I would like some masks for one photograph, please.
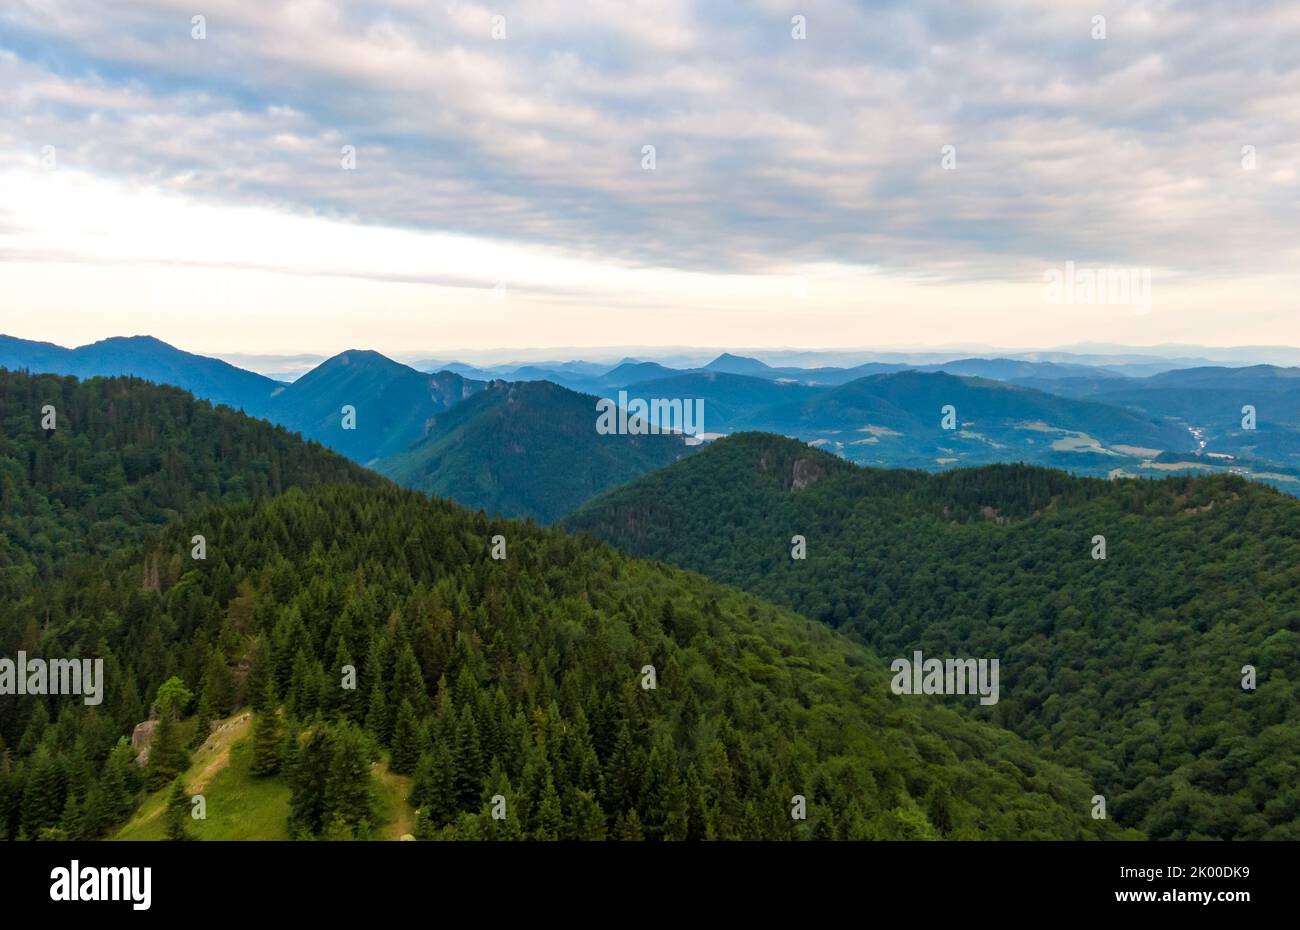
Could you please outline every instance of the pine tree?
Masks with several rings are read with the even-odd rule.
[[[299,747],[296,742],[284,761],[291,789],[289,826],[292,837],[315,836],[321,832],[326,822],[325,814],[326,782],[334,751],[333,733],[323,726],[311,729]]]
[[[458,809],[454,766],[450,751],[444,742],[435,745],[430,756],[431,761],[425,802],[431,823],[437,827],[442,827],[453,820]]]
[[[274,684],[274,676],[269,651],[264,634],[258,634],[254,641],[250,654],[248,674],[244,683],[244,688],[254,712],[261,712],[270,707],[274,708],[277,702]]]
[[[106,814],[106,826],[126,818],[134,806],[136,795],[141,785],[141,780],[133,749],[126,737],[121,737],[108,756],[100,783],[101,795]]]
[[[635,809],[631,809],[624,820],[621,831],[619,835],[619,840],[632,841],[641,841],[645,839],[640,821]]]
[[[548,779],[538,808],[537,819],[537,825],[531,838],[535,840],[546,841],[551,841],[559,839],[564,823],[560,800],[553,781]]]
[[[253,754],[250,770],[253,775],[260,776],[272,775],[281,769],[284,735],[274,697],[270,693],[270,685],[268,680],[262,702],[264,709],[255,714],[253,729]]]
[[[578,790],[573,792],[572,813],[570,819],[573,825],[573,838],[582,841],[599,841],[605,839],[607,828],[605,815],[592,792]]]
[[[458,808],[462,810],[472,810],[476,807],[482,787],[484,768],[475,721],[468,705],[461,707],[455,733],[455,745],[452,756],[454,777],[454,786]]]
[[[233,711],[235,692],[234,682],[225,653],[219,647],[211,651],[205,670],[202,682],[202,699],[213,719],[227,716]]]
[[[414,769],[420,757],[423,742],[421,730],[410,702],[403,698],[396,718],[391,756],[390,770],[398,774],[410,774]]]
[[[65,804],[65,777],[61,763],[42,742],[28,764],[22,802],[22,824],[28,834],[34,836],[43,828],[56,827],[60,822]]]
[[[187,839],[187,821],[190,816],[191,805],[190,799],[186,793],[182,778],[178,777],[173,780],[171,790],[168,796],[165,812],[166,831],[168,839],[176,841]]]
[[[312,716],[319,706],[320,684],[314,665],[304,649],[299,649],[293,663],[287,702],[294,716],[300,720],[306,720]]]
[[[187,754],[181,743],[177,725],[169,712],[163,711],[153,733],[146,775],[146,785],[151,790],[157,790],[165,786],[186,768],[188,764]]]
[[[335,736],[333,752],[325,782],[324,813],[327,824],[334,815],[341,815],[346,822],[354,826],[373,819],[369,761],[366,740],[361,730],[349,723],[344,722],[335,726]]]
[[[387,745],[391,734],[391,721],[388,699],[382,681],[377,679],[370,692],[365,721],[365,728],[374,734],[381,744]]]

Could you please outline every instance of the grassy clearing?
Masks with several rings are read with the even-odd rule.
[[[225,720],[200,748],[192,753],[191,764],[182,778],[189,794],[202,794],[206,801],[206,819],[188,821],[189,835],[198,840],[265,840],[288,839],[290,789],[282,777],[259,777],[251,775],[253,714],[244,709]],[[408,801],[411,778],[389,772],[386,762],[376,762],[371,769],[376,807],[375,839],[396,840],[414,829],[414,812]],[[164,811],[169,788],[148,794],[129,822],[114,837],[120,840],[162,840],[166,838]]]

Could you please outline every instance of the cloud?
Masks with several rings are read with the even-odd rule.
[[[807,40],[791,38],[791,7],[783,2],[529,2],[463,3],[204,0],[207,39],[193,40],[190,0],[113,0],[89,7],[25,0],[5,12],[0,50],[0,146],[33,165],[43,145],[56,145],[61,163],[102,176],[229,204],[263,206],[353,222],[509,240],[629,265],[748,273],[819,261],[925,276],[1018,279],[1067,260],[1161,267],[1206,275],[1266,273],[1295,267],[1300,122],[1300,12],[1285,4],[1133,2],[1109,14],[1104,42],[1090,36],[1096,4],[1072,2],[807,2]],[[356,146],[356,171],[339,166],[344,145]],[[656,146],[656,170],[641,169],[644,145]],[[945,145],[956,147],[956,170],[940,167]],[[1256,146],[1256,170],[1241,167],[1245,145]],[[493,39],[494,16],[504,17],[505,39]]]

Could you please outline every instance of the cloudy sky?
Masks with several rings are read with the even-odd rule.
[[[438,353],[458,348],[631,345],[854,347],[966,343],[1040,348],[1078,342],[1300,344],[1300,3],[1231,2],[714,0],[536,0],[441,4],[424,0],[5,0],[0,5],[0,332],[74,345],[111,335],[149,333],[196,352],[332,352],[351,347]],[[1136,286],[1128,295],[1089,295],[1082,281],[1096,271]],[[1080,288],[1052,293],[1046,283],[1070,264]]]

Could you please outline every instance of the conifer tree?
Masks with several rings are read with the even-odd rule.
[[[484,771],[476,724],[468,705],[461,707],[455,733],[455,744],[452,754],[455,793],[457,806],[462,810],[471,810],[475,808],[481,791]]]
[[[607,833],[606,817],[592,791],[575,790],[573,794],[572,813],[570,818],[573,825],[573,838],[582,841],[596,841],[605,840]]]
[[[36,750],[26,769],[26,777],[22,798],[22,823],[28,835],[37,835],[41,829],[58,826],[65,803],[65,775],[59,762],[43,742]]]
[[[262,700],[263,710],[255,713],[252,738],[253,746],[253,753],[250,770],[253,775],[266,776],[276,773],[281,769],[284,735],[274,697],[270,693],[270,682],[267,680]]]
[[[414,769],[420,757],[423,741],[421,729],[410,702],[403,697],[395,722],[390,768],[396,774],[410,774]]]
[[[548,779],[539,804],[536,820],[536,827],[531,838],[535,840],[550,841],[559,839],[564,826],[563,814],[558,793],[552,780]]]
[[[146,773],[146,786],[151,790],[157,790],[167,785],[188,766],[187,754],[181,742],[178,726],[171,713],[163,711],[154,730]]]
[[[167,800],[165,812],[166,832],[169,840],[183,840],[188,838],[187,825],[191,808],[190,799],[186,793],[182,778],[176,777],[173,781]]]
[[[361,730],[349,723],[344,722],[334,726],[335,739],[324,787],[324,811],[327,819],[340,814],[344,820],[355,827],[363,821],[370,821],[372,817],[372,805],[368,751],[365,738]]]
[[[425,804],[428,809],[430,822],[439,828],[452,821],[458,808],[454,766],[449,747],[444,743],[437,743],[430,754],[430,762]]]
[[[631,809],[624,820],[621,831],[619,835],[619,840],[634,841],[641,841],[645,839],[644,833],[638,816],[635,809]]]

